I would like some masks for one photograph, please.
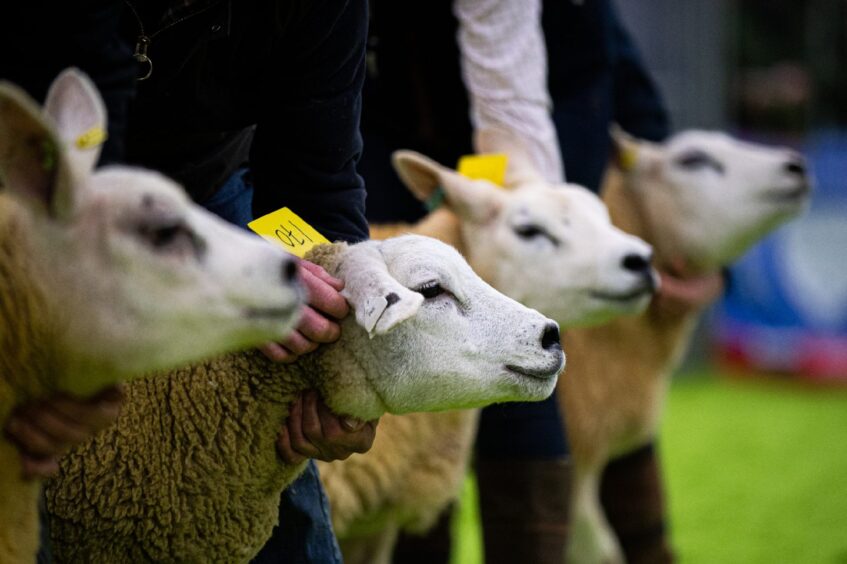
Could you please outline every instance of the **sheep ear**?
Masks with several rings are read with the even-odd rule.
[[[345,288],[341,293],[347,299],[354,311],[357,323],[365,329],[370,337],[387,333],[400,323],[415,315],[423,301],[423,296],[406,288],[397,282],[388,271],[386,263],[375,242],[367,242],[351,246],[339,267],[339,273],[345,282]]]
[[[505,177],[505,186],[511,188],[523,183],[530,182],[544,181],[543,177],[534,164],[530,154],[522,140],[512,133],[499,129],[485,129],[476,132],[474,136],[474,146],[479,153],[503,153],[507,155],[509,160]]]
[[[48,92],[45,104],[45,113],[52,118],[57,130],[57,134],[67,151],[69,162],[76,177],[81,180],[88,176],[94,168],[100,155],[102,144],[106,136],[106,112],[104,104],[95,86],[87,76],[77,69],[71,68],[62,72],[53,82]]]
[[[0,182],[6,190],[31,208],[58,219],[67,217],[71,210],[71,191],[73,183],[63,146],[44,117],[39,107],[23,90],[8,82],[2,82],[0,86]]]
[[[432,202],[438,198],[439,189],[443,190],[443,204],[463,218],[478,223],[486,222],[501,209],[506,196],[502,189],[485,180],[472,180],[414,151],[403,150],[394,152],[392,159],[393,164],[401,179],[415,196],[423,202]]]
[[[613,146],[613,164],[621,171],[626,174],[654,169],[656,162],[657,146],[653,143],[635,138],[616,124],[612,124],[609,131]]]

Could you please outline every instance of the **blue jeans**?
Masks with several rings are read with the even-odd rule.
[[[320,482],[317,468],[314,462],[310,461],[305,472],[282,493],[279,510],[279,520],[284,526],[274,528],[273,535],[252,562],[258,564],[286,563],[295,564],[315,563],[326,564],[341,564],[342,558],[331,524],[328,502]],[[252,219],[252,204],[253,188],[247,177],[247,169],[239,169],[213,197],[200,205],[228,221],[245,228]]]

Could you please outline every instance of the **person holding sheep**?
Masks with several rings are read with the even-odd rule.
[[[75,65],[89,74],[102,92],[109,111],[109,133],[102,160],[138,164],[164,172],[184,185],[193,199],[237,225],[286,205],[290,207],[331,240],[358,241],[368,237],[364,212],[364,183],[355,170],[362,143],[358,132],[368,4],[363,0],[308,2],[210,0],[147,2],[100,0],[68,6],[39,0],[2,7],[0,20],[0,76],[23,86],[37,99],[43,99],[47,84],[63,67]],[[121,393],[116,389],[85,403],[63,396],[20,410],[3,431],[19,444],[31,474],[46,475],[54,471],[56,456],[115,420]],[[336,417],[315,393],[308,393],[293,403],[287,423],[279,428],[278,453],[286,462],[297,463],[305,458],[338,459],[370,448],[377,423]],[[258,558],[331,562],[339,559],[314,466],[283,497],[281,508],[288,522],[302,524],[285,528],[287,537],[274,537]],[[340,282],[317,266],[301,260],[300,276],[310,295],[309,306],[295,332],[282,341],[261,348],[272,361],[290,362],[339,337],[339,321],[349,313]]]

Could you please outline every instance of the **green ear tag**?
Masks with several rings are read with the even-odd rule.
[[[444,203],[445,197],[445,192],[442,186],[438,186],[433,193],[424,203],[427,210],[431,212],[437,209]]]
[[[42,166],[45,171],[53,171],[57,164],[56,145],[49,139],[44,139],[42,142]]]

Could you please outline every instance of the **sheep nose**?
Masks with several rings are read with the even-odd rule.
[[[559,328],[557,324],[553,323],[549,323],[545,326],[541,341],[542,348],[546,350],[552,350],[557,348],[561,348]]]
[[[805,177],[807,173],[807,166],[806,162],[804,158],[799,156],[793,156],[789,161],[784,164],[784,170],[791,175]]]
[[[624,269],[637,274],[642,274],[650,270],[651,255],[645,255],[632,253],[626,255],[623,259],[621,264]]]
[[[283,282],[287,284],[290,284],[296,281],[298,272],[298,268],[296,260],[287,258],[283,260],[281,273]]]

